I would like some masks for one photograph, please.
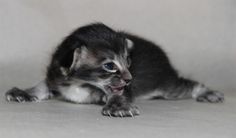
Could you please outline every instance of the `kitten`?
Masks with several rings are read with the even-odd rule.
[[[41,82],[37,85],[31,88],[24,90],[17,88],[13,88],[6,93],[6,98],[8,101],[25,102],[32,102],[39,101],[56,97],[60,97],[65,100],[76,103],[84,103],[105,104],[102,110],[102,114],[106,116],[125,117],[139,115],[139,111],[137,107],[132,104],[135,98],[152,99],[158,98],[169,99],[179,99],[192,98],[200,102],[209,102],[214,103],[221,102],[225,99],[222,93],[212,90],[201,84],[195,81],[188,79],[179,76],[176,70],[172,67],[166,54],[160,47],[149,41],[137,36],[124,32],[119,32],[112,29],[101,23],[95,23],[80,28],[76,30],[63,41],[58,47],[52,57],[51,63],[48,67],[47,74],[45,80]]]

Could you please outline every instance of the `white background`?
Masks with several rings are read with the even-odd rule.
[[[176,68],[185,76],[195,79],[202,82],[215,89],[227,92],[236,90],[236,9],[236,1],[232,0],[118,0],[28,0],[0,0],[0,84],[2,92],[14,85],[25,87],[29,86],[44,78],[44,73],[54,48],[61,42],[62,38],[69,34],[74,29],[85,24],[97,21],[102,22],[114,28],[131,32],[140,35],[161,45],[168,54]]]

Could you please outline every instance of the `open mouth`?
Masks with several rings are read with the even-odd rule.
[[[120,95],[123,94],[124,88],[126,86],[108,86],[111,92],[111,93]]]

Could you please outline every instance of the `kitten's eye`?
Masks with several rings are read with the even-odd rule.
[[[107,71],[110,72],[116,72],[117,70],[117,69],[114,63],[112,62],[107,63],[103,64],[103,68]]]

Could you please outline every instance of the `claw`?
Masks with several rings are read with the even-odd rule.
[[[107,114],[110,116],[108,117],[112,117],[109,110],[108,112],[107,110]]]
[[[21,99],[18,97],[16,97],[17,101],[20,102],[21,102]]]
[[[6,97],[7,101],[11,101],[12,100],[12,96],[8,95]]]
[[[133,113],[130,111],[129,110],[129,114],[132,116],[130,117],[134,117]]]
[[[21,97],[17,97],[17,100],[22,103],[26,102],[25,101],[25,99]]]
[[[34,97],[31,99],[36,102],[39,102],[38,98]]]
[[[105,110],[102,112],[104,116],[105,114],[106,116],[107,112]]]
[[[123,115],[121,111],[119,111],[120,117],[123,117]]]

